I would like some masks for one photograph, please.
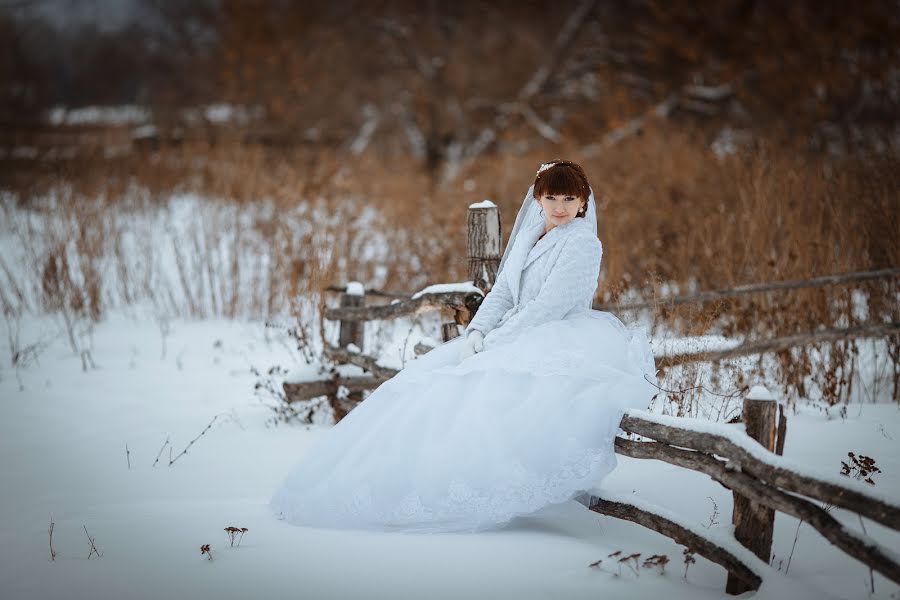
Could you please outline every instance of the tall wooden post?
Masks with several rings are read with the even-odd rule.
[[[735,538],[764,562],[769,563],[774,529],[774,510],[754,502],[739,493],[733,493],[734,502],[732,520],[735,527]],[[745,425],[747,435],[761,444],[770,451],[776,451],[776,433],[778,429],[778,403],[763,386],[754,386],[743,401],[742,420]],[[752,589],[729,573],[725,592],[736,595]],[[783,434],[781,444],[783,448]]]
[[[338,346],[345,349],[351,344],[355,345],[361,354],[364,346],[364,321],[358,320],[340,320],[339,325],[339,335]],[[336,385],[333,390],[326,395],[333,414],[335,424],[347,414],[350,409],[363,400],[363,394],[361,390],[348,393],[345,399],[338,397]],[[355,282],[350,282],[340,297],[340,307],[365,307],[365,290],[362,284]]]
[[[341,320],[339,323],[339,336],[338,347],[345,348],[351,343],[357,346],[362,352],[364,340],[364,321],[356,320]],[[360,307],[365,306],[365,291],[362,285],[356,282],[352,282],[346,286],[346,291],[340,295],[340,307]]]
[[[456,321],[451,319],[442,323],[441,329],[442,337],[442,341],[446,342],[459,336],[459,332]]]
[[[489,200],[469,205],[467,216],[467,251],[468,279],[485,294],[489,292],[495,282],[501,258],[501,221],[498,207]],[[470,321],[480,305],[480,301],[467,310],[457,313],[455,321],[464,325]],[[444,332],[444,341],[448,340],[448,332],[452,324],[445,322],[442,328]]]
[[[488,199],[469,206],[467,217],[467,243],[468,277],[478,287],[487,294],[495,281],[501,257],[501,225],[498,207]]]

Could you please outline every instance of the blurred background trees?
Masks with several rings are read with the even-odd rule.
[[[257,109],[257,141],[286,146],[310,143],[342,148],[354,155],[370,148],[383,156],[408,157],[437,182],[447,181],[484,152],[595,144],[630,120],[661,104],[666,118],[719,130],[725,124],[807,150],[851,153],[858,149],[882,151],[897,147],[900,94],[900,11],[894,1],[874,0],[859,4],[804,1],[725,0],[712,3],[649,0],[545,2],[500,1],[424,2],[402,0],[313,2],[218,0],[131,0],[111,24],[102,18],[117,3],[13,0],[1,4],[0,114],[5,122],[33,119],[52,106],[136,104],[152,107],[157,120],[172,122],[180,109],[219,102]],[[75,20],[73,4],[95,9]]]
[[[173,189],[242,202],[270,199],[287,207],[318,196],[336,203],[355,197],[411,233],[389,237],[397,255],[413,256],[406,268],[394,257],[379,283],[409,281],[411,268],[427,269],[431,280],[461,276],[462,237],[445,234],[461,226],[464,211],[446,208],[487,197],[499,202],[508,223],[538,163],[560,155],[584,162],[600,201],[601,235],[607,246],[604,294],[613,296],[638,284],[646,295],[651,280],[707,287],[900,264],[896,224],[900,130],[900,12],[895,1],[842,2],[735,0],[701,3],[688,0],[442,1],[401,0],[309,2],[281,0],[84,0],[2,0],[0,12],[0,187],[20,192],[23,203],[62,180],[87,197],[117,198],[136,185],[162,198]],[[372,274],[350,258],[346,276],[364,279]],[[102,107],[131,107],[110,116]]]
[[[46,306],[63,306],[44,283],[68,268],[78,301],[70,308],[97,320],[109,307],[149,301],[161,315],[279,318],[297,298],[349,280],[400,292],[464,278],[466,204],[488,198],[500,205],[505,234],[539,163],[559,156],[583,163],[598,201],[599,232],[605,246],[597,301],[653,300],[674,294],[900,265],[900,9],[894,0],[851,2],[739,0],[556,0],[333,0],[329,2],[274,0],[0,0],[0,209],[28,259],[0,256],[0,304],[16,314],[42,305],[28,300],[29,285]],[[895,278],[675,307],[659,302],[645,315],[658,335],[719,333],[757,339],[870,322],[897,322],[900,318]],[[801,389],[814,373],[833,401],[854,377],[858,346],[841,341],[777,354],[784,386]],[[886,344],[893,381],[900,381],[900,338]],[[20,279],[3,266],[21,263],[27,274]]]

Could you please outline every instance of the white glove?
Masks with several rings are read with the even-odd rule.
[[[483,342],[484,336],[479,330],[471,330],[467,335],[460,349],[460,361],[464,360],[475,354],[475,353],[483,351]]]

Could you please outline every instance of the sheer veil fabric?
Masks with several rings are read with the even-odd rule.
[[[595,201],[591,192],[585,217],[556,227],[542,237],[542,218],[530,187],[517,216],[494,285],[469,327],[477,326],[485,335],[484,351],[460,361],[462,336],[443,344],[415,360],[382,385],[315,443],[273,494],[270,505],[276,517],[299,526],[406,532],[471,532],[497,528],[549,505],[566,502],[598,487],[616,464],[613,442],[624,409],[646,408],[656,390],[655,367],[648,339],[642,329],[628,328],[613,314],[591,309],[602,252],[597,233]]]
[[[539,207],[534,198],[534,184],[532,184],[527,191],[521,205],[510,233],[508,241],[503,253],[498,270],[498,276],[505,266],[509,255],[521,230],[528,230],[540,226],[543,222]],[[590,225],[593,235],[597,236],[597,222],[596,203],[593,191],[591,188],[588,200],[584,220]]]
[[[518,212],[500,263],[498,273],[502,269],[520,231],[544,222],[538,205],[534,198],[534,184],[532,184],[527,191]],[[584,219],[591,226],[593,234],[597,236],[597,225],[596,204],[592,188],[588,200],[586,213]]]

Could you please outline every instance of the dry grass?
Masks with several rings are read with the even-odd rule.
[[[148,301],[161,316],[216,316],[269,318],[287,314],[292,297],[335,283],[356,279],[384,289],[414,291],[429,283],[465,278],[465,209],[469,203],[489,198],[499,203],[506,233],[538,163],[556,155],[578,159],[577,151],[565,148],[483,158],[451,185],[437,187],[410,159],[363,154],[351,163],[336,160],[333,153],[313,148],[288,151],[230,144],[193,144],[152,153],[60,163],[52,170],[36,164],[27,185],[5,196],[3,212],[27,258],[18,276],[10,272],[11,257],[4,256],[4,309],[61,311],[93,323],[110,307]],[[661,126],[584,162],[598,200],[599,228],[605,246],[599,299],[657,298],[665,294],[900,265],[900,239],[897,220],[900,173],[897,157],[832,159],[800,154],[760,142],[720,161],[701,134]],[[702,306],[660,307],[650,316],[667,333],[691,335],[713,332],[759,338],[869,321],[900,321],[897,280],[757,295]],[[776,355],[786,396],[806,395],[811,376],[827,403],[841,402],[853,380],[855,344],[840,342]],[[900,340],[888,340],[896,395]],[[746,384],[744,373],[725,377],[721,390]],[[684,372],[674,385],[689,384],[697,375]]]

